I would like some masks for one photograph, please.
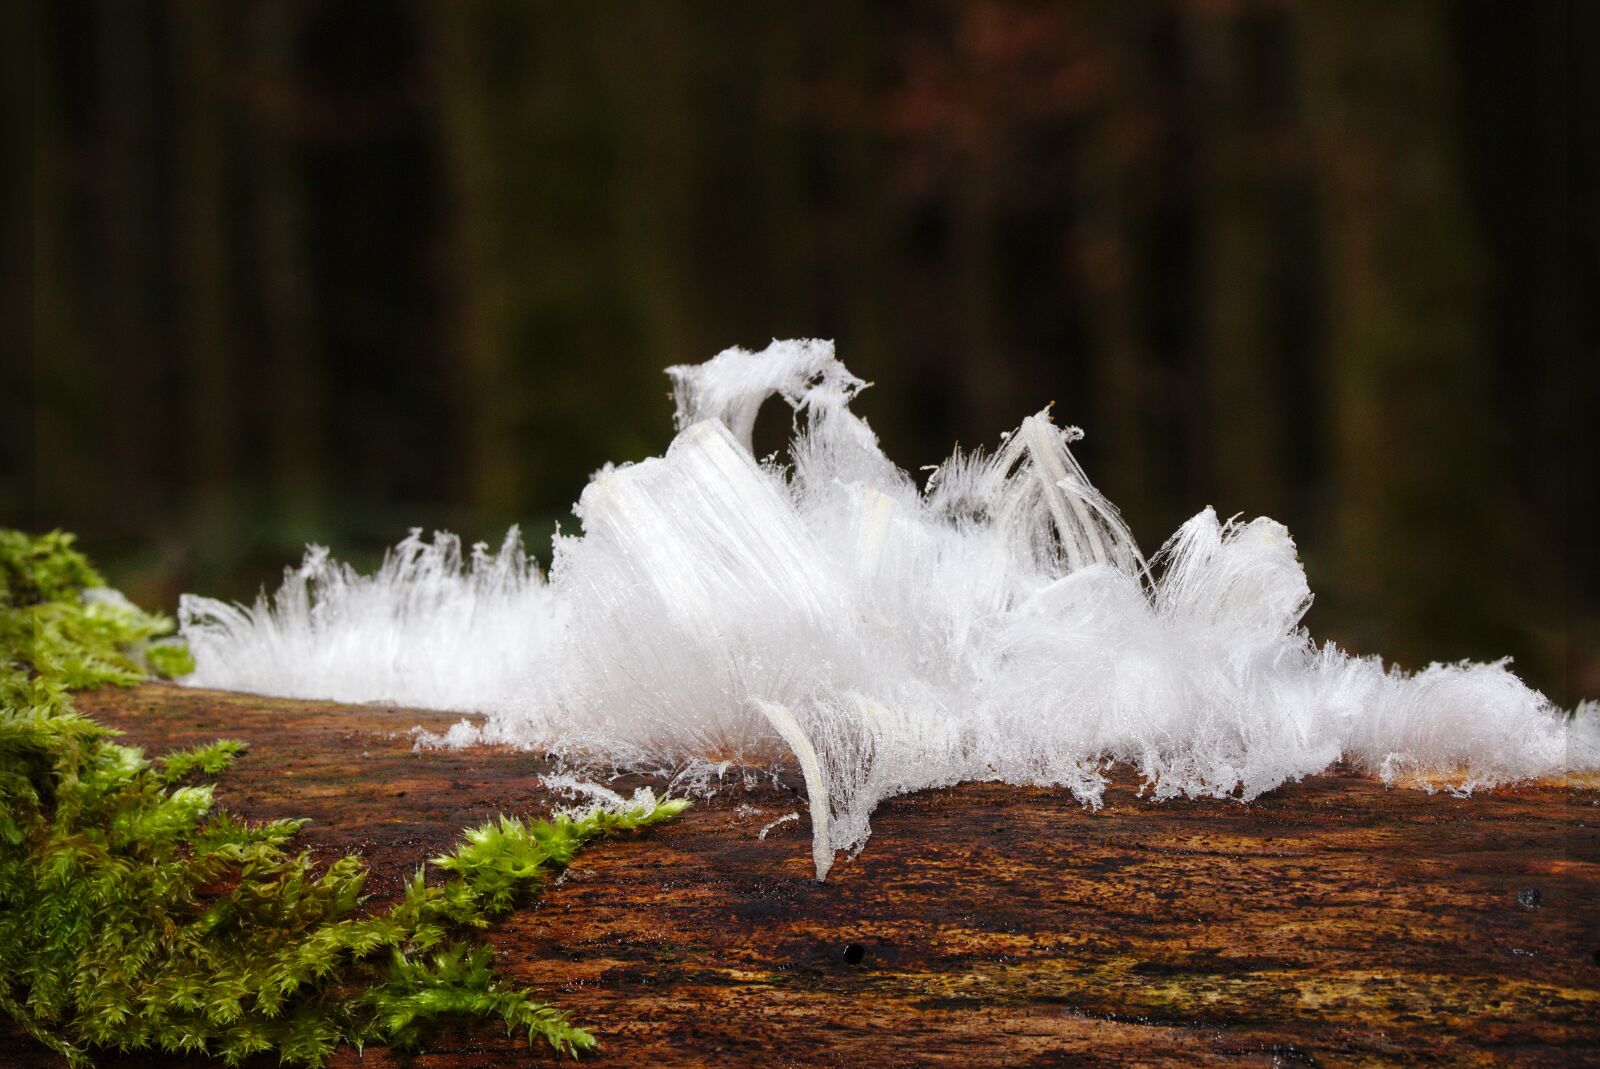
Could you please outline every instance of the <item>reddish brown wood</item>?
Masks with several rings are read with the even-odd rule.
[[[975,784],[898,799],[879,808],[868,848],[820,885],[813,882],[803,799],[789,786],[732,792],[637,840],[594,846],[559,885],[488,933],[503,973],[541,989],[602,1038],[593,1065],[1195,1065],[1600,1065],[1600,791],[1576,784],[1531,786],[1461,799],[1327,774],[1252,802],[1151,803],[1117,788],[1102,811],[1084,811],[1064,792]],[[456,720],[436,713],[284,701],[152,686],[81,696],[80,706],[154,752],[227,734],[248,740],[253,750],[218,786],[222,803],[250,817],[312,816],[306,841],[320,850],[359,851],[373,867],[372,890],[390,896],[423,859],[447,849],[463,827],[497,812],[542,813],[551,805],[537,756],[501,750],[414,752],[407,728]],[[496,1066],[528,1063],[528,1048],[489,1030],[443,1032],[419,1056],[342,1052],[338,1066]],[[42,1053],[15,1048],[0,1057],[6,1066],[45,1063]],[[102,1065],[173,1065],[172,1058],[106,1058]],[[757,830],[790,810],[802,815],[759,841]]]

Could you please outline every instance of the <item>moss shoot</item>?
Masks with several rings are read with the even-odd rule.
[[[102,685],[130,686],[152,674],[179,675],[191,668],[185,648],[169,639],[171,620],[139,610],[105,586],[67,534],[0,533],[0,1008],[40,1042],[75,1064],[87,1064],[94,1048],[211,1054],[233,1064],[259,1052],[274,1052],[286,1063],[319,1066],[340,1043],[415,1047],[428,1025],[445,1017],[490,1018],[568,1055],[594,1047],[593,1037],[529,991],[502,984],[491,971],[492,951],[472,935],[510,909],[596,837],[628,832],[674,817],[689,804],[640,792],[627,807],[533,822],[505,817],[468,832],[452,853],[431,862],[445,877],[431,882],[420,867],[399,902],[381,913],[363,909],[364,864],[350,855],[323,866],[291,845],[303,821],[244,822],[217,808],[208,778],[223,772],[246,748],[232,739],[151,759],[72,707],[70,691]]]

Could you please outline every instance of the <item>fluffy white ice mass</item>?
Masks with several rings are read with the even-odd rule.
[[[385,702],[488,714],[484,728],[458,727],[451,742],[505,741],[611,767],[683,767],[728,759],[765,763],[792,753],[809,792],[818,879],[840,851],[860,850],[876,803],[893,795],[970,779],[1065,787],[1086,805],[1098,805],[1112,765],[1132,766],[1154,796],[1252,797],[1341,760],[1389,779],[1414,774],[1456,791],[1600,766],[1600,715],[1592,702],[1571,719],[1499,663],[1438,665],[1410,675],[1314,642],[1300,624],[1312,597],[1288,530],[1270,519],[1220,521],[1210,508],[1190,519],[1148,563],[1114,507],[1094,489],[1068,449],[1081,432],[1052,425],[1048,411],[1026,418],[993,454],[957,452],[921,488],[881,453],[875,434],[848,406],[862,387],[823,341],[785,341],[757,353],[732,348],[702,365],[672,368],[679,432],[663,457],[597,472],[576,505],[582,537],[557,537],[548,581],[525,555],[514,529],[498,552],[412,532],[373,575],[359,575],[315,546],[274,595],[246,608],[186,595],[179,614],[198,667],[189,684],[303,698]],[[796,413],[789,465],[751,455],[756,410],[775,393]]]

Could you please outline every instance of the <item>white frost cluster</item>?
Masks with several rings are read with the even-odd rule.
[[[527,560],[514,530],[497,554],[476,546],[468,562],[453,535],[408,536],[373,575],[361,576],[315,547],[274,596],[248,608],[186,595],[179,615],[199,667],[188,683],[294,697],[387,702],[488,714],[484,729],[455,729],[450,741],[498,740],[553,751],[579,763],[656,768],[719,761],[769,761],[791,752],[810,793],[816,874],[823,879],[838,852],[862,847],[876,803],[893,795],[970,779],[1059,786],[1097,806],[1113,763],[1134,767],[1155,796],[1251,797],[1341,760],[1391,779],[1412,775],[1458,790],[1600,766],[1600,710],[1588,706],[1572,721],[1500,664],[1435,665],[1412,676],[1313,642],[1299,623],[1312,598],[1288,530],[1270,519],[1221,522],[1210,508],[1193,517],[1148,564],[1113,506],[1093,488],[1067,448],[1081,433],[1032,415],[992,455],[956,453],[921,488],[883,455],[873,432],[848,406],[863,384],[819,341],[789,341],[756,353],[732,348],[702,365],[672,368],[679,432],[663,457],[597,472],[576,506],[582,537],[558,537],[549,581]],[[750,437],[758,408],[775,392],[796,412],[790,466],[752,456]]]

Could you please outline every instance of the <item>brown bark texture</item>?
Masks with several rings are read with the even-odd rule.
[[[1600,795],[1592,782],[1530,785],[1460,799],[1335,772],[1279,789],[1254,802],[1150,802],[1128,784],[1109,790],[1104,808],[1087,811],[1063,791],[975,783],[891,800],[874,813],[872,840],[823,884],[813,881],[804,795],[783,777],[729,790],[642,838],[593,845],[562,879],[486,933],[502,975],[536,988],[600,1037],[594,1066],[1242,1065],[1600,1065]],[[540,816],[559,802],[539,781],[547,760],[511,749],[415,750],[411,727],[442,728],[459,717],[413,710],[298,702],[153,685],[80,696],[79,706],[154,753],[223,736],[244,738],[252,749],[218,784],[220,804],[249,818],[310,817],[305,844],[324,854],[358,851],[372,867],[369,891],[388,899],[424,859],[443,853],[466,827],[500,812]],[[419,1054],[342,1050],[334,1066],[512,1066],[550,1059],[487,1027],[438,1032]],[[0,1044],[0,1066],[48,1065],[47,1055],[14,1036]],[[204,1060],[104,1055],[102,1066],[201,1065]],[[800,815],[759,838],[760,829],[791,811]]]

